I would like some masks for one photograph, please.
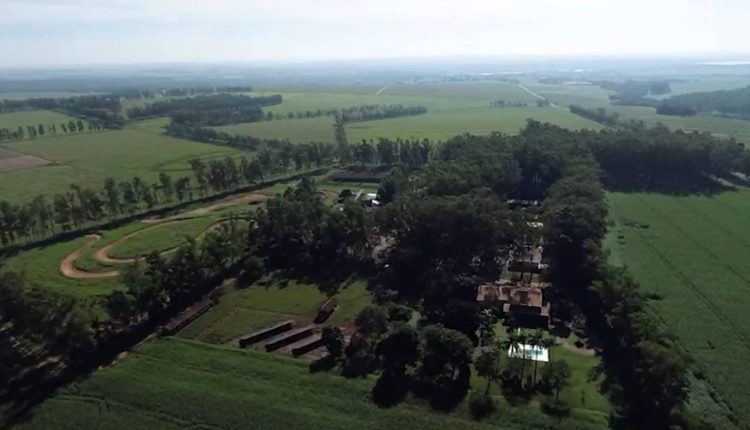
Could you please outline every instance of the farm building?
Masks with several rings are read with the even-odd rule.
[[[483,307],[500,309],[508,317],[512,318],[519,326],[534,328],[545,328],[549,326],[550,316],[550,304],[544,301],[542,288],[525,286],[514,284],[506,284],[495,283],[480,285],[477,289],[476,301]]]

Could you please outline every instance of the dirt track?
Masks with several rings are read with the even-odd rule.
[[[135,258],[114,258],[109,256],[109,250],[126,240],[153,228],[157,228],[177,222],[208,214],[226,207],[252,203],[261,203],[271,199],[272,195],[256,192],[250,192],[224,199],[211,205],[194,209],[178,214],[163,218],[155,218],[145,219],[140,222],[153,224],[153,225],[129,234],[97,250],[93,256],[95,261],[105,264],[125,264],[134,262]],[[96,279],[116,277],[120,275],[120,271],[115,269],[98,272],[91,272],[79,269],[75,265],[76,260],[87,250],[100,240],[101,236],[96,234],[86,235],[87,240],[83,245],[65,257],[61,262],[59,268],[61,275],[71,279]],[[199,238],[224,221],[218,221],[200,233]],[[167,254],[174,251],[174,249],[165,250],[162,254]]]
[[[119,276],[120,272],[118,270],[114,270],[99,272],[92,272],[81,270],[75,267],[75,262],[80,256],[84,252],[101,239],[101,236],[96,234],[86,236],[87,241],[80,247],[71,253],[62,260],[60,264],[59,269],[62,275],[68,278],[75,279],[90,279],[109,278]]]
[[[254,191],[226,198],[211,205],[198,208],[174,215],[162,218],[148,218],[141,221],[145,223],[160,223],[205,215],[223,208],[242,204],[257,203],[261,203],[271,199],[272,195]]]

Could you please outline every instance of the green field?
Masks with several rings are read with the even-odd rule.
[[[121,241],[110,249],[109,256],[116,258],[132,258],[144,255],[154,251],[158,251],[162,252],[176,247],[183,243],[188,238],[196,237],[210,227],[218,222],[219,218],[214,216],[208,216],[162,224],[152,225],[148,229]]]
[[[402,138],[425,138],[441,140],[465,133],[480,134],[488,134],[492,132],[500,132],[515,134],[524,127],[527,119],[533,119],[554,124],[573,129],[589,128],[594,129],[602,128],[599,124],[577,116],[563,109],[530,107],[526,108],[495,108],[484,107],[459,110],[452,112],[430,113],[422,115],[384,120],[353,123],[347,125],[347,136],[350,142],[355,142],[364,139],[375,139],[379,137]]]
[[[3,262],[3,269],[20,273],[32,285],[52,290],[83,299],[110,294],[113,290],[123,288],[122,282],[117,278],[85,279],[71,279],[63,276],[59,269],[61,261],[68,255],[82,246],[86,243],[86,238],[82,237],[72,240],[35,248],[12,257]]]
[[[413,399],[393,408],[379,408],[368,399],[375,379],[346,379],[334,373],[310,374],[305,362],[257,351],[230,349],[171,338],[163,338],[143,344],[117,364],[69,386],[30,413],[28,419],[15,428],[36,430],[78,428],[103,430],[112,429],[250,429],[404,429],[430,429],[446,427],[453,429],[492,429],[565,428],[592,429],[606,427],[581,421],[564,420],[560,422],[542,415],[533,407],[510,408],[503,404],[499,413],[482,423],[471,420],[463,405],[452,414],[436,413]]]
[[[566,107],[572,104],[588,107],[595,105],[608,104],[610,92],[594,85],[543,84],[534,80],[529,82],[523,82],[524,86],[543,97],[547,98],[550,102],[554,103],[562,107]]]
[[[256,284],[246,288],[231,288],[222,297],[219,304],[193,322],[178,334],[182,337],[199,340],[211,343],[226,343],[236,338],[277,322],[294,319],[306,324],[312,322],[320,307],[328,298],[316,285],[304,284],[292,280],[287,282],[275,282],[268,286]],[[362,308],[371,303],[371,298],[362,280],[341,287],[337,296],[338,308],[330,319],[331,323],[344,326],[351,326],[354,318]]]
[[[678,338],[680,344],[695,358],[698,378],[693,389],[695,407],[708,414],[722,416],[721,410],[712,399],[717,391],[744,423],[750,418],[750,369],[744,364],[750,352],[750,314],[747,309],[750,286],[750,266],[747,259],[750,248],[750,190],[743,189],[712,196],[677,197],[654,194],[610,194],[609,198],[614,226],[606,243],[612,254],[612,262],[626,265],[650,297],[649,306]]]
[[[159,165],[186,170],[189,159],[218,155],[241,154],[237,150],[178,139],[130,128],[124,130],[56,137],[11,143],[5,145],[10,149],[50,160],[55,164],[0,173],[0,198],[14,202],[25,202],[37,195],[48,195],[69,191],[70,185],[76,184],[97,189],[102,187],[105,178],[110,176],[122,180],[138,176],[148,182],[156,182],[159,172]]]
[[[13,132],[20,126],[25,128],[30,125],[37,127],[40,123],[46,127],[53,124],[58,128],[58,135],[65,134],[59,126],[63,123],[67,124],[71,120],[76,121],[77,118],[64,114],[48,110],[33,110],[29,111],[20,111],[0,114],[0,128],[7,128]],[[44,136],[48,136],[49,132]]]
[[[216,130],[225,132],[230,134],[245,135],[266,139],[277,139],[279,140],[288,139],[294,142],[324,142],[329,143],[334,142],[333,117],[327,116],[312,118],[265,121],[252,123],[243,123],[239,124],[215,127]]]
[[[708,116],[703,116],[685,117],[662,115],[657,114],[655,108],[634,106],[613,106],[605,108],[611,112],[617,112],[622,120],[633,120],[642,121],[647,125],[651,126],[661,123],[672,129],[696,130],[711,133],[721,137],[734,137],[743,142],[750,144],[750,121]]]

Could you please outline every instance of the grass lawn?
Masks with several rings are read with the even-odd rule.
[[[515,134],[524,127],[527,119],[533,119],[554,124],[573,129],[589,128],[594,130],[602,127],[598,124],[575,115],[563,109],[530,107],[526,108],[500,108],[480,107],[451,112],[429,113],[417,116],[355,123],[348,124],[346,128],[349,141],[356,142],[365,139],[376,139],[380,137],[399,138],[426,138],[438,140],[443,140],[464,133],[469,133],[482,135],[497,131],[511,134]]]
[[[680,197],[637,193],[630,194],[612,193],[609,198],[614,225],[609,234],[617,237],[605,243],[642,285],[644,291],[652,296],[649,306],[678,338],[679,342],[696,360],[696,367],[706,380],[697,382],[706,386],[693,391],[703,396],[694,399],[701,413],[722,416],[728,413],[710,397],[723,397],[743,423],[750,419],[750,392],[746,388],[750,383],[750,370],[743,364],[750,351],[750,315],[747,310],[750,287],[750,266],[747,262],[750,245],[750,190],[744,189],[717,195]]]
[[[247,288],[233,288],[227,291],[220,300],[219,304],[193,322],[180,332],[180,336],[212,343],[226,343],[236,338],[277,322],[293,319],[308,323],[314,319],[320,307],[329,298],[315,285],[304,284],[294,281],[290,281],[285,284],[277,282],[267,286],[255,284]],[[364,281],[356,281],[343,287],[337,295],[338,308],[329,321],[333,325],[352,325],[354,318],[361,309],[371,303],[371,298],[365,287]]]
[[[76,121],[77,118],[58,112],[47,110],[31,110],[27,111],[23,111],[4,113],[0,113],[0,128],[7,128],[11,131],[15,131],[20,126],[24,127],[24,133],[26,126],[31,125],[37,128],[39,124],[45,125],[45,137],[52,134],[50,131],[46,130],[47,126],[54,124],[58,131],[58,135],[66,135],[59,126],[63,123],[67,125],[70,120]]]
[[[130,179],[136,175],[148,182],[156,181],[159,173],[157,166],[167,166],[177,169],[187,169],[189,159],[219,153],[223,155],[241,154],[240,151],[168,137],[134,129],[124,130],[56,137],[9,143],[7,148],[53,161],[54,165],[17,170],[0,174],[0,198],[14,202],[25,202],[40,194],[50,196],[56,193],[69,191],[72,184],[98,189],[102,187],[105,178],[110,176],[120,180]]]
[[[144,255],[154,251],[165,251],[176,247],[185,242],[186,238],[191,237],[196,237],[210,227],[218,222],[221,218],[214,216],[208,216],[162,224],[155,224],[148,225],[137,234],[121,241],[110,249],[109,255],[114,258],[131,258]]]
[[[231,134],[244,135],[267,139],[288,139],[294,143],[319,142],[332,143],[334,140],[333,117],[327,116],[312,118],[265,121],[249,123],[245,123],[215,127],[216,130],[225,132]]]
[[[17,426],[18,430],[31,429],[39,430],[68,428],[107,429],[183,429],[187,428],[246,429],[347,429],[432,429],[436,428],[467,429],[504,429],[573,428],[584,429],[607,428],[582,421],[563,420],[559,422],[531,410],[502,410],[485,422],[476,422],[469,418],[464,406],[450,414],[434,412],[413,399],[393,408],[379,408],[369,400],[374,378],[346,379],[334,373],[309,374],[306,363],[274,354],[255,351],[224,348],[173,338],[161,338],[143,344],[117,364],[69,386],[30,413],[28,419]]]
[[[47,288],[79,298],[88,298],[106,295],[116,289],[123,288],[123,284],[116,278],[90,279],[70,279],[63,276],[59,270],[60,263],[65,257],[83,245],[88,239],[81,237],[73,240],[33,249],[14,256],[5,261],[3,265],[4,270],[19,272],[31,284],[40,287]]]

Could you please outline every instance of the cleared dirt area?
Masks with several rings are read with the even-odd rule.
[[[0,147],[0,172],[5,172],[17,170],[25,168],[41,166],[51,164],[51,161],[34,156],[20,153]]]

